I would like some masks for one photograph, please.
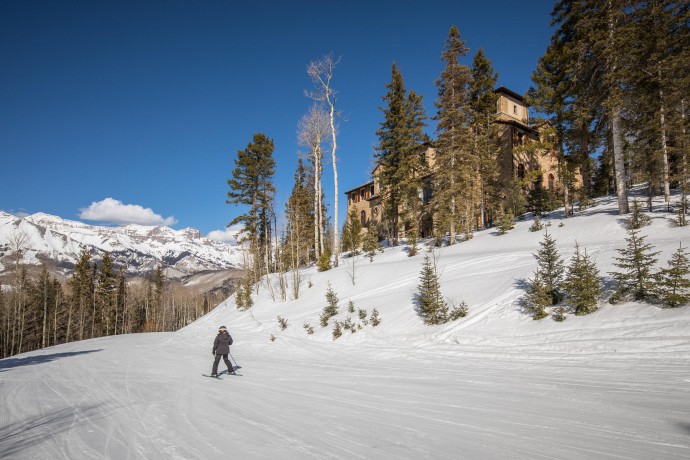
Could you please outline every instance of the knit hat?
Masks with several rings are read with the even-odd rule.
[[[225,331],[228,329],[224,326],[220,326],[219,328],[219,332]]]

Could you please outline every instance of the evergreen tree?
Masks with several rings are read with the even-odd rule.
[[[105,334],[109,334],[114,333],[116,318],[115,320],[116,310],[115,297],[117,286],[117,279],[112,259],[109,253],[106,252],[98,268],[97,279],[97,300],[101,314],[105,324]]]
[[[438,99],[435,104],[438,110],[435,118],[438,122],[436,130],[438,134],[433,186],[434,190],[433,205],[438,214],[438,221],[444,225],[442,232],[448,231],[450,235],[450,244],[456,244],[456,225],[463,219],[469,227],[473,219],[478,197],[475,174],[478,169],[478,163],[473,153],[474,137],[470,127],[471,113],[469,86],[471,82],[471,71],[467,66],[460,64],[460,59],[466,55],[468,50],[456,26],[452,26],[446,41],[441,59],[444,63],[445,67],[436,83],[438,90]]]
[[[346,251],[351,251],[356,255],[361,243],[362,237],[361,235],[362,225],[356,211],[352,209],[344,226],[342,234],[343,234],[343,249]]]
[[[428,254],[426,255],[420,277],[420,283],[418,286],[417,299],[418,309],[421,316],[425,323],[431,325],[445,323],[448,319],[448,307],[441,294],[440,287],[439,277],[435,267]]]
[[[634,228],[629,228],[627,232],[629,236],[626,239],[627,244],[626,248],[618,249],[620,257],[616,257],[614,265],[623,270],[619,272],[610,272],[616,281],[618,286],[618,295],[623,296],[631,292],[635,300],[644,300],[648,298],[653,290],[654,284],[654,277],[652,273],[652,268],[657,260],[655,257],[659,252],[651,252],[653,248],[650,244],[645,243],[645,236],[638,235],[638,230]]]
[[[421,205],[419,201],[419,191],[422,187],[422,179],[426,174],[427,167],[426,160],[422,146],[428,139],[423,130],[425,123],[426,115],[422,102],[422,96],[412,91],[407,93],[402,75],[396,64],[393,62],[391,83],[387,85],[388,93],[382,98],[387,107],[380,107],[384,115],[384,119],[376,133],[379,139],[379,143],[376,148],[376,159],[380,167],[378,175],[382,199],[383,215],[393,243],[397,244],[400,232],[405,225],[416,228],[420,220]]]
[[[635,199],[633,203],[630,217],[626,219],[626,224],[628,229],[639,229],[650,224],[652,219],[644,213],[638,201]]]
[[[502,211],[499,217],[499,223],[498,227],[500,236],[506,233],[514,228],[514,217],[511,211]]]
[[[381,250],[381,246],[378,240],[378,238],[374,230],[370,227],[365,234],[363,238],[362,245],[363,243],[362,249],[369,257],[371,263],[377,252]]]
[[[311,259],[310,252],[313,248],[314,223],[313,214],[314,210],[312,195],[313,191],[309,185],[309,176],[301,158],[299,158],[294,180],[293,188],[286,207],[287,228],[285,238],[285,249],[284,253],[287,258],[287,265],[294,270],[306,264]]]
[[[543,281],[539,272],[537,271],[532,279],[528,283],[528,287],[525,296],[525,303],[528,310],[534,320],[544,319],[548,314],[545,309],[552,304],[552,296],[551,291]]]
[[[656,289],[656,294],[662,301],[666,305],[673,308],[681,306],[690,303],[690,280],[688,276],[690,273],[690,264],[687,254],[681,244],[668,262],[668,268],[662,268],[658,275],[658,285]]]
[[[471,66],[470,101],[470,125],[473,131],[479,190],[479,211],[482,227],[489,227],[491,210],[495,210],[498,206],[497,191],[497,184],[499,169],[498,153],[500,152],[496,132],[495,117],[497,98],[494,90],[498,77],[490,60],[486,57],[484,50],[480,48],[475,55]]]
[[[579,316],[588,314],[597,310],[597,303],[602,291],[601,281],[598,270],[595,264],[589,257],[586,250],[581,253],[579,247],[576,243],[575,251],[562,286],[565,293],[575,308],[575,314]]]
[[[548,234],[548,230],[545,230],[544,239],[540,243],[540,248],[534,256],[537,260],[538,266],[537,272],[541,281],[551,296],[551,304],[554,305],[558,303],[561,297],[560,289],[564,271],[564,267],[563,262],[556,248],[556,241]]]
[[[274,142],[262,133],[257,133],[245,149],[237,152],[236,165],[232,172],[232,178],[227,181],[230,188],[226,202],[229,204],[242,205],[247,209],[243,213],[234,218],[228,225],[233,225],[239,223],[243,223],[241,242],[248,242],[253,261],[252,271],[255,284],[262,273],[268,273],[271,267],[271,261],[270,244],[272,239],[271,224],[274,211],[273,205],[275,193],[273,182],[275,171],[275,162],[273,156]]]
[[[330,283],[328,283],[326,297],[327,304],[324,308],[321,315],[320,319],[320,323],[322,327],[327,327],[329,319],[337,315],[339,311],[338,305],[339,301],[337,294],[331,287]]]

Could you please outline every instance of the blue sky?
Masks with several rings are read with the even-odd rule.
[[[300,148],[296,141],[297,124],[312,102],[303,95],[312,85],[306,73],[306,64],[326,54],[342,57],[332,83],[338,92],[339,124],[340,223],[345,215],[343,192],[369,180],[375,133],[383,117],[379,108],[394,60],[401,69],[407,88],[422,94],[429,117],[435,114],[436,80],[443,67],[439,57],[450,26],[456,24],[470,51],[465,63],[469,65],[475,52],[482,47],[499,74],[499,84],[523,94],[530,86],[530,75],[549,42],[551,1],[361,1],[334,2],[296,1],[4,1],[0,2],[0,210],[20,215],[42,212],[96,224],[122,224],[130,222],[197,228],[204,234],[221,231],[241,210],[225,203],[235,152],[246,147],[254,133],[262,132],[274,140],[278,210],[282,210],[290,190]],[[334,202],[330,164],[323,177],[328,203]],[[433,120],[427,130],[433,136]]]

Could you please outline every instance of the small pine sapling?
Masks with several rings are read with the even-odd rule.
[[[341,336],[342,334],[342,330],[340,322],[336,321],[334,323],[334,327],[332,333],[333,340],[335,340]]]
[[[276,338],[273,334],[271,334],[270,339],[271,342],[275,342]]]
[[[595,264],[590,259],[586,251],[581,252],[578,244],[576,242],[575,251],[562,286],[567,296],[572,304],[575,308],[575,315],[580,316],[592,313],[598,309],[597,305],[598,299],[602,292],[602,285],[598,270]]]
[[[451,301],[451,306],[449,314],[449,320],[454,321],[458,319],[466,316],[468,312],[468,307],[464,301],[457,304]]]
[[[557,304],[561,298],[560,287],[564,270],[564,266],[556,247],[556,242],[546,230],[544,235],[544,239],[540,244],[541,248],[538,250],[537,254],[533,254],[538,263],[538,267],[537,271],[541,282],[546,288],[551,296],[551,305]]]
[[[367,314],[366,310],[362,309],[358,309],[358,316],[360,320],[365,320],[367,316]]]
[[[355,306],[353,301],[351,300],[350,299],[348,303],[348,307],[347,311],[350,313],[354,313],[355,311]]]
[[[644,300],[648,298],[654,289],[655,278],[651,270],[657,260],[655,257],[660,252],[651,252],[653,248],[651,244],[645,243],[645,236],[640,236],[634,227],[630,227],[628,230],[629,237],[625,239],[628,247],[617,250],[621,256],[615,258],[614,265],[623,270],[619,272],[609,272],[617,282],[618,288],[611,301],[622,299],[627,293],[632,293],[634,300]]]
[[[447,322],[448,318],[448,306],[443,298],[441,294],[439,276],[428,254],[426,254],[422,270],[420,274],[420,280],[416,297],[419,313],[426,324],[431,325],[439,324]]]
[[[320,272],[328,271],[332,268],[331,263],[331,253],[329,250],[325,250],[319,257],[317,261],[317,270]]]
[[[303,327],[306,332],[308,335],[312,335],[314,333],[314,329],[312,325],[308,323],[304,323]]]
[[[553,318],[555,321],[560,322],[564,321],[566,318],[566,310],[564,306],[559,306],[554,309]]]
[[[687,277],[690,272],[690,265],[687,254],[681,244],[668,262],[668,267],[661,269],[657,276],[658,280],[658,285],[656,291],[657,297],[666,305],[672,308],[681,306],[690,303],[690,279]]]
[[[279,325],[282,331],[286,329],[288,325],[288,321],[287,319],[280,316],[278,316],[277,319]]]
[[[536,271],[532,280],[531,280],[526,292],[524,300],[527,308],[534,320],[544,319],[548,314],[545,308],[551,305],[551,292],[541,279],[540,274]]]
[[[540,231],[544,229],[544,225],[541,221],[540,217],[538,215],[534,215],[534,220],[532,224],[528,229],[532,232]]]
[[[333,290],[329,282],[328,285],[326,295],[327,304],[324,308],[322,313],[320,317],[320,323],[322,327],[326,327],[330,318],[336,316],[338,313],[338,304],[339,300],[337,294]]]
[[[514,228],[514,214],[510,211],[506,211],[501,213],[499,220],[498,228],[500,236],[506,233]]]
[[[648,225],[651,223],[651,218],[645,214],[640,203],[635,199],[633,202],[631,210],[631,217],[626,220],[626,224],[628,229],[634,229],[636,230]]]
[[[375,327],[379,325],[381,321],[378,310],[377,309],[373,309],[370,316],[370,321],[373,327]]]

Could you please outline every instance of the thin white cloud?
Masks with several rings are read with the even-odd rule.
[[[98,202],[92,202],[88,208],[80,209],[81,213],[79,218],[87,220],[111,223],[121,225],[129,224],[150,225],[161,225],[168,226],[173,225],[178,221],[172,216],[165,218],[158,214],[154,213],[152,209],[143,207],[139,205],[128,204],[124,204],[120,201],[110,197]]]
[[[223,230],[214,230],[208,233],[207,237],[210,239],[227,243],[233,245],[237,245],[238,243],[239,234],[242,230],[242,226],[238,224],[231,227],[229,227]]]

